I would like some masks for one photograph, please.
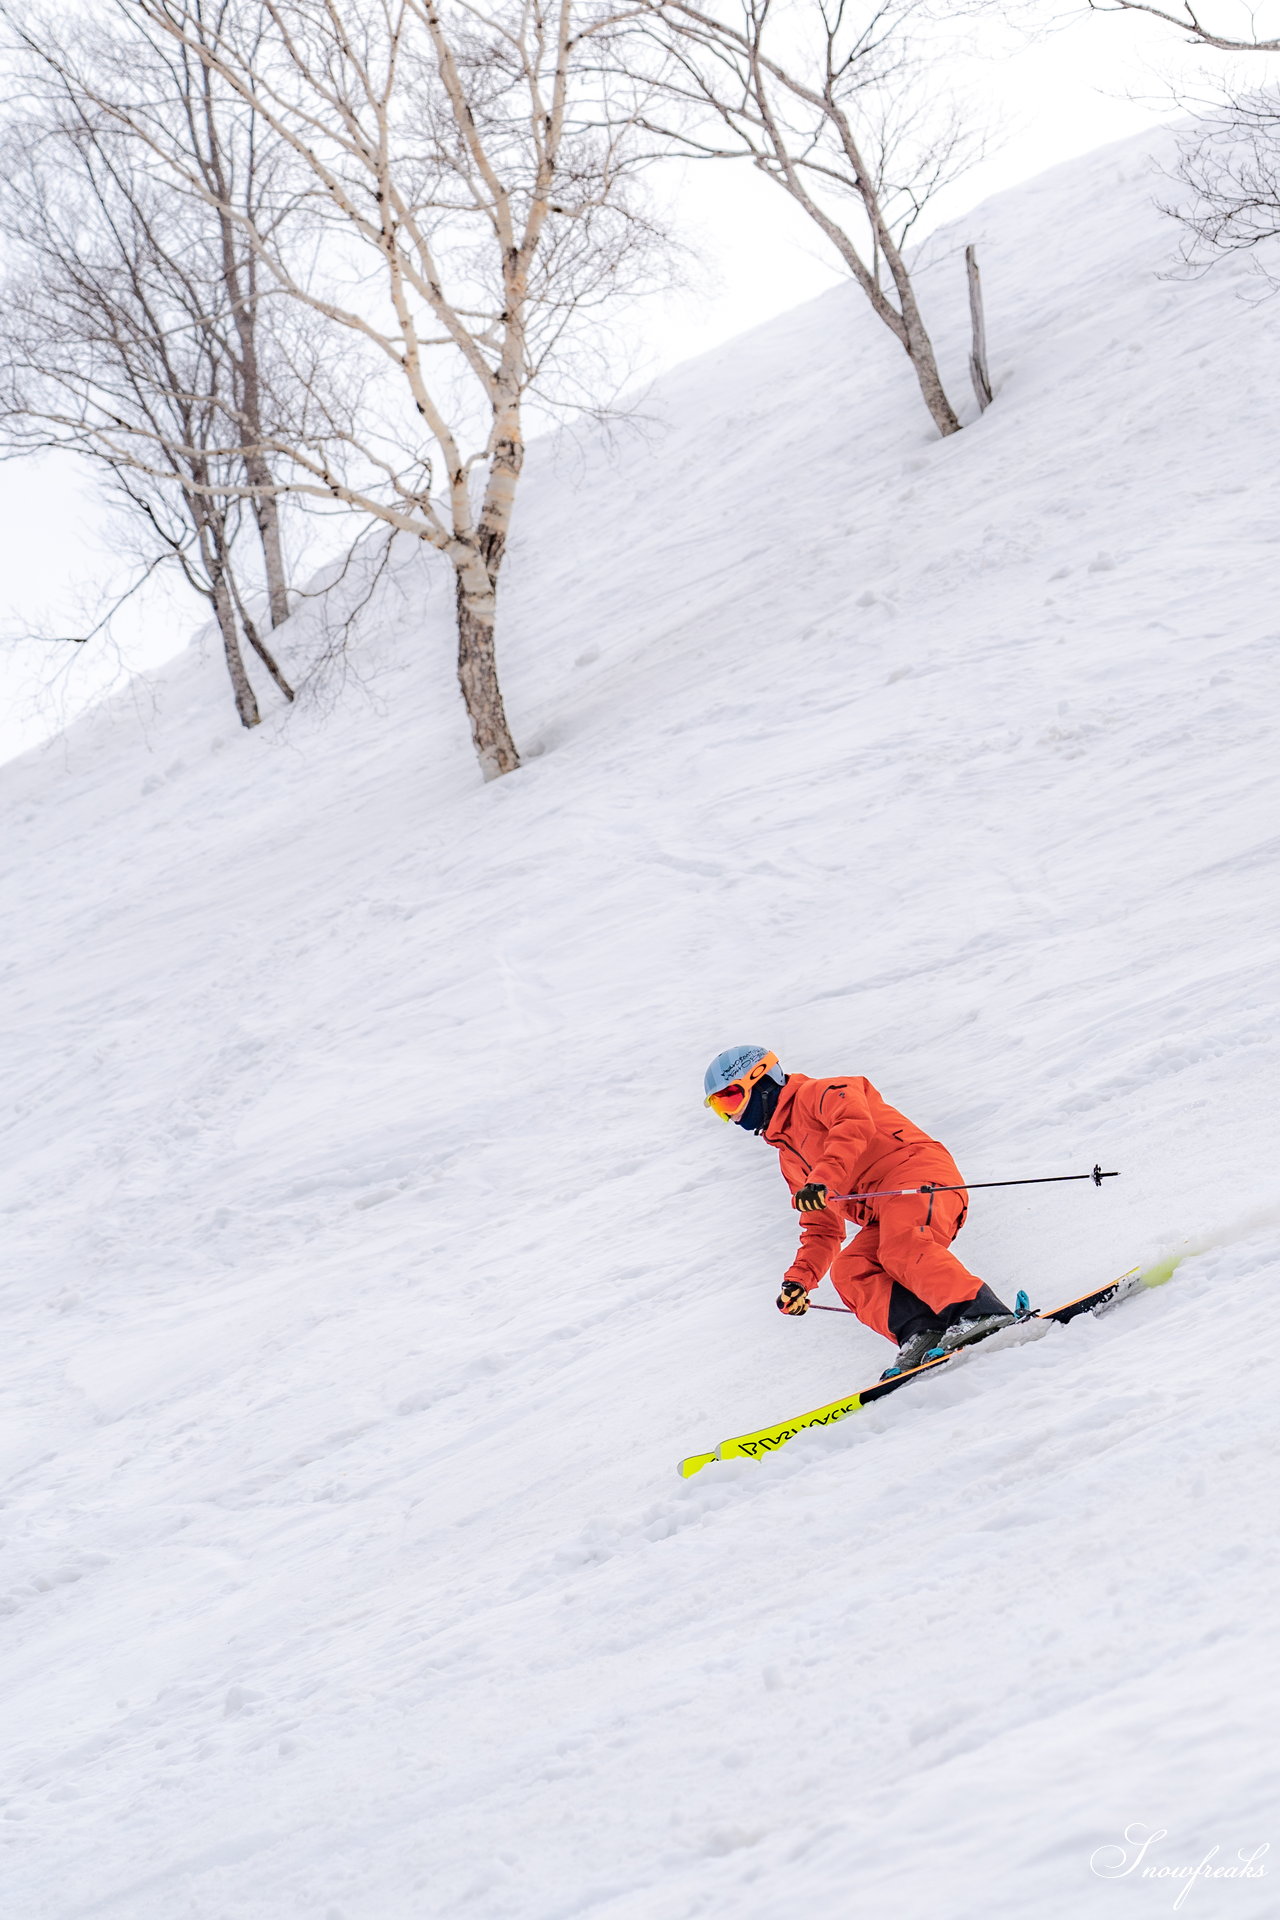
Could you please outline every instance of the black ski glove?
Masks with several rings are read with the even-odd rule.
[[[801,1187],[794,1196],[794,1204],[797,1210],[803,1212],[811,1212],[823,1210],[827,1202],[827,1189],[822,1183],[810,1183]]]
[[[806,1289],[795,1281],[784,1281],[776,1303],[780,1312],[787,1315],[799,1315],[808,1311],[808,1294]]]

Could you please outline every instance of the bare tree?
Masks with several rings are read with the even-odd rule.
[[[1176,177],[1191,190],[1191,199],[1165,209],[1185,229],[1184,262],[1194,268],[1224,254],[1256,252],[1266,241],[1280,237],[1280,88],[1270,84],[1246,89],[1228,79],[1214,99],[1181,97],[1178,104],[1195,115],[1194,123],[1179,135]],[[1280,52],[1280,32],[1267,33],[1257,10],[1232,0],[1207,12],[1188,3],[1171,9],[1138,0],[1089,0],[1094,12],[1144,14],[1180,30],[1194,43],[1229,52]],[[1280,273],[1264,256],[1257,264],[1273,283],[1280,281]],[[1268,23],[1280,29],[1280,16]]]
[[[115,496],[134,511],[142,551],[171,560],[208,601],[217,620],[239,717],[249,727],[261,717],[239,644],[242,630],[288,699],[294,696],[249,612],[232,557],[240,506],[220,489],[243,480],[244,466],[234,408],[231,317],[214,262],[202,257],[185,222],[177,230],[141,154],[114,132],[81,123],[11,128],[3,158],[0,222],[11,260],[0,316],[0,340],[6,364],[0,403],[4,435],[11,449],[68,451],[88,456],[108,472]]]
[[[1257,252],[1265,242],[1280,237],[1280,91],[1273,87],[1244,93],[1229,89],[1179,137],[1176,175],[1191,191],[1191,199],[1165,208],[1182,226],[1186,237],[1182,255],[1188,267],[1202,266],[1220,255]],[[1266,279],[1280,283],[1280,269],[1264,253],[1256,261]]]
[[[331,419],[308,435],[262,430],[261,450],[293,493],[350,506],[441,551],[454,568],[459,680],[483,777],[494,778],[519,766],[498,680],[495,640],[498,586],[525,456],[527,404],[581,397],[573,383],[597,334],[601,305],[648,283],[658,232],[636,193],[636,173],[644,163],[636,102],[601,56],[618,18],[603,0],[160,0],[106,0],[119,21],[203,64],[293,162],[309,239],[246,220],[167,125],[118,102],[117,111],[181,185],[229,213],[275,288],[323,319],[331,331],[328,353],[371,379],[361,419]]]
[[[1192,6],[1188,1],[1171,9],[1144,0],[1087,0],[1092,11],[1103,13],[1134,13],[1148,16],[1180,30],[1191,40],[1222,51],[1239,52],[1280,52],[1280,32],[1268,34],[1259,31],[1256,11],[1251,7],[1242,8],[1236,0],[1224,7],[1220,4],[1207,14],[1205,9]]]
[[[693,158],[748,160],[799,204],[830,243],[878,316],[906,351],[931,417],[944,436],[958,431],[961,424],[945,392],[931,340],[921,314],[906,251],[907,239],[929,200],[979,154],[979,143],[966,134],[954,109],[941,97],[936,71],[929,68],[926,40],[916,35],[934,17],[925,0],[797,0],[711,0],[648,0],[645,30],[666,52],[660,83],[673,113],[652,126],[666,141]]]
[[[245,474],[253,489],[253,508],[261,541],[270,620],[273,628],[288,618],[290,608],[279,516],[279,491],[263,447],[268,423],[263,365],[262,288],[263,269],[257,241],[271,233],[289,199],[279,192],[280,151],[269,143],[264,155],[261,124],[235,97],[219,89],[213,68],[181,42],[168,45],[143,37],[148,57],[168,66],[191,161],[205,190],[199,212],[211,212],[217,224],[222,279],[235,331],[236,352],[233,357],[238,418],[245,447]],[[253,239],[247,245],[242,226]]]
[[[238,128],[212,94],[208,70],[196,62],[183,73],[100,40],[64,41],[24,19],[16,35],[26,89],[20,105],[10,104],[0,163],[0,226],[9,254],[0,327],[6,365],[0,400],[3,436],[11,451],[63,450],[88,456],[109,474],[112,491],[129,509],[145,570],[170,560],[213,608],[240,719],[250,727],[261,717],[239,642],[242,633],[287,700],[295,696],[252,614],[238,535],[247,497],[254,501],[271,625],[289,614],[276,490],[262,451],[264,411],[280,412],[262,363],[270,338],[257,285],[258,263],[226,209],[235,204],[250,224],[259,217],[267,168],[240,103]],[[158,176],[150,147],[105,106],[115,84],[185,131],[199,165],[219,180],[223,204],[176,193],[173,181]]]

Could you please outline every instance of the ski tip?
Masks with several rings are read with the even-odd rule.
[[[719,1458],[717,1452],[713,1451],[687,1457],[678,1463],[677,1471],[681,1478],[688,1478],[695,1474],[708,1464]]]

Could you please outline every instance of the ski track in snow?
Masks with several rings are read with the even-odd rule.
[[[665,377],[634,424],[535,448],[504,594],[503,669],[524,769],[482,789],[450,682],[449,592],[414,558],[383,589],[336,707],[236,733],[215,657],[197,649],[46,751],[0,768],[7,1107],[0,1189],[5,1271],[2,1912],[16,1920],[690,1920],[897,1919],[1138,1920],[1172,1911],[1177,1884],[1090,1871],[1133,1822],[1168,1831],[1152,1858],[1172,1865],[1276,1842],[1275,1645],[1278,1182],[1275,760],[1280,306],[1248,302],[1236,269],[1179,281],[1147,140],[1105,150],[992,201],[941,243],[924,286],[953,394],[964,392],[963,271],[951,241],[980,246],[998,403],[957,438],[935,441],[899,350],[843,289]],[[999,1291],[1053,1303],[1141,1261],[1192,1248],[1169,1286],[1016,1350],[986,1353],[773,1456],[675,1479],[676,1459],[873,1379],[888,1350],[853,1322],[773,1311],[795,1232],[772,1154],[711,1122],[698,1103],[705,1059],[744,1039],[809,1072],[859,1071],[951,1146],[972,1179],[1115,1165],[1118,1182],[977,1196],[959,1250]],[[1196,1885],[1180,1911],[1229,1920],[1274,1916],[1277,1857],[1265,1879]]]

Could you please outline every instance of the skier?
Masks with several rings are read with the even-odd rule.
[[[719,1053],[705,1072],[705,1105],[776,1148],[801,1221],[800,1248],[783,1281],[776,1305],[787,1316],[807,1312],[809,1295],[828,1271],[841,1298],[863,1323],[897,1343],[898,1353],[883,1379],[915,1367],[932,1349],[957,1346],[1011,1314],[986,1284],[967,1270],[949,1249],[968,1211],[964,1191],[884,1195],[882,1189],[960,1185],[961,1176],[947,1149],[889,1106],[865,1077],[818,1078],[782,1071],[775,1054],[761,1047],[740,1046]],[[843,1242],[850,1221],[862,1228],[847,1246]]]

